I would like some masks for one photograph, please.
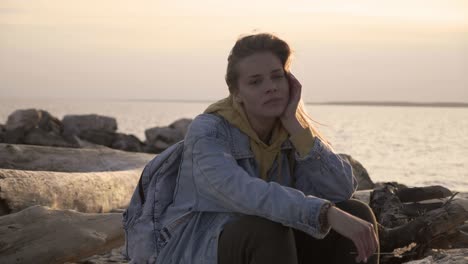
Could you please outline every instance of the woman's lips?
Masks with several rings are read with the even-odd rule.
[[[271,98],[273,99],[268,99],[268,100],[263,103],[265,104],[274,104],[278,103],[282,101],[282,98]]]

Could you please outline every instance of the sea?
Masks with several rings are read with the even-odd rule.
[[[306,105],[307,111],[317,123],[317,127],[331,143],[336,153],[346,153],[363,164],[374,182],[394,181],[412,186],[442,185],[454,191],[468,192],[468,107],[433,107],[387,106],[339,105]],[[166,126],[181,118],[193,118],[202,112],[212,102],[168,101],[114,100],[52,99],[0,99],[0,124],[5,124],[9,114],[16,110],[33,108],[45,110],[60,119],[69,114],[97,114],[116,118],[119,132],[132,134],[145,141],[145,129],[160,126]]]

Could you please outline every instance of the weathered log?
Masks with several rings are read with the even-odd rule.
[[[72,172],[83,172],[114,171],[141,168],[155,156],[151,154],[137,153],[132,153],[116,150],[104,148],[98,149],[82,149],[68,148],[22,145],[0,144],[0,168],[9,169],[34,170],[47,171]]]
[[[400,226],[406,224],[409,220],[408,216],[404,214],[403,209],[403,205],[399,199],[396,195],[398,189],[395,185],[391,184],[386,184],[382,188],[374,190],[371,194],[369,204],[373,211],[376,217],[377,221],[385,227],[390,228]]]
[[[437,238],[432,241],[431,242],[431,247],[441,249],[462,248],[468,248],[468,234],[463,232],[459,230],[455,230],[453,233],[449,233],[441,237]]]
[[[423,259],[406,262],[403,264],[464,264],[468,263],[468,248],[459,248],[461,249],[442,250],[434,249],[426,253],[427,257]]]
[[[425,187],[420,187],[408,188],[398,189],[396,193],[401,202],[417,202],[425,200],[443,198],[451,196],[452,192],[448,189],[442,186],[427,186]]]
[[[446,188],[441,186],[434,186],[410,188],[399,188],[396,184],[388,183],[381,188],[374,190],[371,194],[370,201],[370,205],[376,215],[378,222],[387,227],[394,227],[402,225],[411,220],[411,218],[416,217],[428,211],[439,208],[444,204],[440,201],[441,200],[429,203],[415,203],[418,201],[443,198],[451,196],[452,192]],[[403,202],[414,202],[404,204]]]
[[[468,219],[468,212],[461,203],[450,202],[441,208],[430,211],[408,223],[394,228],[389,228],[379,225],[379,231],[381,250],[384,251],[392,251],[392,250],[409,244],[413,242],[420,244],[429,244],[432,240],[453,230],[454,230]]]
[[[429,211],[434,210],[443,206],[445,204],[442,202],[435,202],[431,203],[415,203],[403,204],[402,207],[402,213],[409,217],[413,217],[411,218],[417,217],[424,214],[425,212]]]
[[[103,253],[124,243],[124,235],[121,226],[121,214],[114,213],[104,214],[85,214],[69,210],[54,210],[39,206],[34,206],[17,213],[0,217],[0,263],[63,263],[69,261],[76,261],[97,254]]]
[[[41,205],[51,207],[55,209],[73,209],[83,212],[108,212],[114,208],[123,208],[127,206],[141,173],[141,169],[123,171],[105,172],[71,173],[43,171],[32,171],[0,169],[0,211],[0,215],[17,212],[33,205]]]

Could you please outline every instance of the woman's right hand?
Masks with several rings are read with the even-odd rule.
[[[333,206],[328,210],[327,214],[329,223],[332,229],[343,236],[353,241],[354,244],[357,250],[358,255],[356,258],[356,262],[360,262],[362,261],[367,262],[367,259],[374,254],[379,246],[377,236],[374,228],[372,224],[366,221],[352,215]]]

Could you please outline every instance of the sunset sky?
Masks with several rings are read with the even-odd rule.
[[[167,1],[149,0],[132,1],[126,0],[82,0],[78,1],[58,0],[1,0],[0,5],[0,98],[59,98],[215,100],[228,95],[224,78],[227,56],[236,39],[242,34],[257,32],[273,32],[288,41],[295,51],[292,70],[304,86],[304,99],[310,102],[347,101],[468,102],[468,1],[434,0],[363,0],[359,1],[313,0],[288,1],[262,0],[238,1],[202,0]]]

